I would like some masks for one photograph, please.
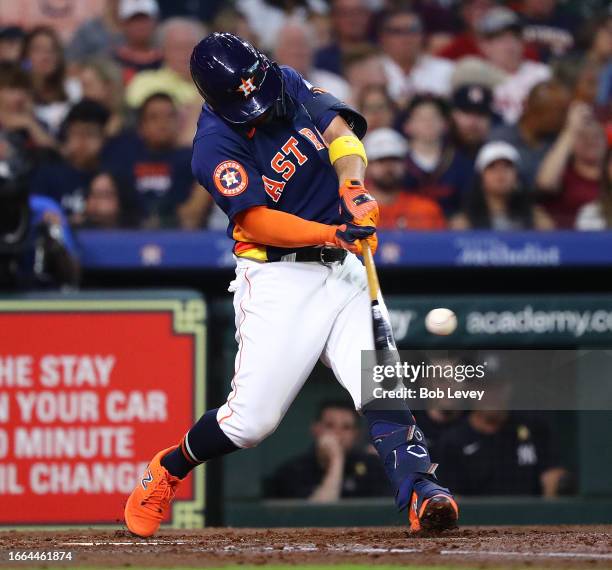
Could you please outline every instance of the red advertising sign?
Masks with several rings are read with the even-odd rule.
[[[204,408],[204,304],[197,297],[136,299],[118,298],[93,300],[90,294],[85,298],[0,301],[0,525],[116,524],[121,521],[124,503],[149,459],[159,450],[177,443]],[[180,487],[170,522],[177,526],[202,526],[203,470],[198,475]]]

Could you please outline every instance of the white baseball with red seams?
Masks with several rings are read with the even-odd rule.
[[[445,308],[437,308],[430,311],[425,318],[425,326],[430,333],[442,336],[446,336],[451,334],[457,329],[457,319],[455,313],[449,309]]]
[[[217,418],[221,429],[234,444],[243,448],[255,446],[275,430],[319,359],[331,368],[341,385],[348,390],[358,410],[361,405],[361,350],[374,350],[370,305],[364,266],[355,255],[348,253],[344,263],[335,262],[326,265],[316,262],[281,262],[265,263],[242,258],[237,259],[236,278],[228,289],[234,293],[234,306],[236,318],[236,339],[238,344],[232,388],[225,404],[218,409]]]

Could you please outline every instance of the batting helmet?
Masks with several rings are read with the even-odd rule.
[[[213,33],[199,42],[193,50],[190,61],[190,69],[193,80],[199,92],[219,116],[233,124],[244,124],[254,120],[276,105],[284,111],[285,97],[282,74],[278,66],[246,41],[230,33]]]

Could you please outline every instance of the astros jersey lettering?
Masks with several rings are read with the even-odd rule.
[[[234,251],[237,256],[273,260],[293,250],[249,243],[232,221],[236,214],[253,206],[265,205],[269,208],[293,214],[308,220],[329,224],[341,223],[339,216],[338,178],[329,161],[327,148],[321,135],[337,114],[331,110],[314,122],[302,106],[298,105],[292,120],[271,123],[254,129],[241,131],[231,128],[206,105],[199,120],[193,148],[192,169],[196,178],[229,217],[228,235],[236,241]],[[287,67],[281,67],[287,91],[299,105],[313,95],[312,89],[294,69]],[[244,80],[239,88],[248,96],[252,87]]]

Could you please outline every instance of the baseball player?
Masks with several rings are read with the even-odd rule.
[[[276,428],[319,359],[329,366],[368,422],[370,435],[393,487],[399,510],[409,508],[410,530],[443,530],[457,526],[458,507],[449,490],[438,485],[423,435],[408,408],[382,412],[361,405],[361,351],[375,349],[365,270],[358,257],[365,241],[375,252],[378,206],[362,185],[367,159],[361,140],[368,128],[362,116],[330,94],[310,86],[293,68],[278,66],[243,39],[227,33],[215,33],[204,38],[193,50],[190,63],[193,80],[205,101],[194,138],[192,168],[197,179],[229,217],[228,235],[235,241],[236,277],[229,288],[234,294],[237,352],[231,392],[223,406],[206,412],[177,444],[159,452],[151,461],[125,505],[125,521],[130,532],[143,537],[154,535],[168,511],[177,487],[194,467],[212,458],[257,445]]]

